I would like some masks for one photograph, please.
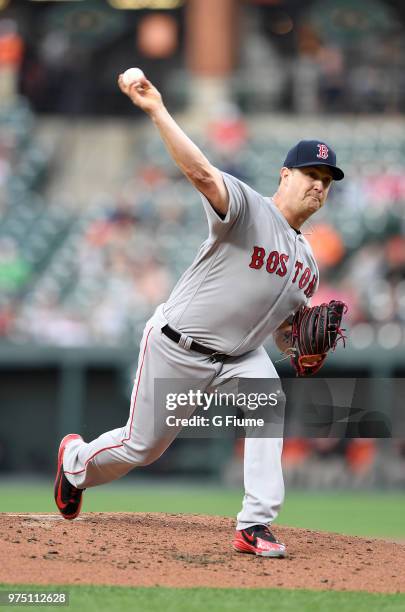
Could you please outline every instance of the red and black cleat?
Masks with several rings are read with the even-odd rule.
[[[243,530],[236,531],[233,546],[236,551],[253,554],[265,557],[286,557],[286,546],[277,540],[273,534],[267,526],[259,525],[255,525]]]
[[[54,498],[59,511],[65,519],[71,520],[76,518],[80,513],[82,502],[82,496],[84,489],[79,489],[72,485],[66,478],[63,468],[63,460],[64,454],[67,444],[73,440],[78,439],[82,440],[81,436],[77,434],[67,434],[62,440],[59,447],[58,457],[57,472],[54,487]]]

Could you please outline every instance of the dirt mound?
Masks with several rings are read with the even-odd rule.
[[[278,538],[287,544],[289,556],[285,559],[269,559],[238,553],[232,550],[231,545],[234,529],[234,521],[227,518],[191,515],[102,513],[88,513],[71,522],[52,514],[0,514],[0,536],[3,561],[0,568],[0,582],[8,583],[69,584],[107,584],[135,586],[153,586],[190,587],[194,586],[227,587],[274,587],[343,590],[360,590],[385,593],[405,592],[405,584],[401,570],[405,565],[405,545],[377,539],[370,539],[278,526],[274,530]]]

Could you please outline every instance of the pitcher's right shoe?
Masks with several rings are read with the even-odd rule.
[[[283,543],[279,542],[267,526],[261,525],[255,525],[242,530],[236,530],[233,546],[235,551],[253,554],[265,557],[286,557],[286,547]]]
[[[82,502],[82,496],[84,489],[78,489],[69,482],[65,475],[63,468],[63,460],[66,447],[70,442],[76,439],[82,440],[81,436],[77,434],[67,434],[62,440],[59,447],[58,457],[57,472],[54,487],[54,498],[59,511],[65,519],[71,520],[76,518],[80,513]]]

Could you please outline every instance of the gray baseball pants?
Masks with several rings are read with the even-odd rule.
[[[153,316],[146,324],[141,343],[137,371],[132,392],[129,419],[125,426],[105,433],[88,443],[76,439],[67,446],[64,457],[64,470],[69,481],[78,488],[88,488],[118,479],[136,467],[150,464],[159,458],[177,436],[181,428],[166,426],[166,419],[168,415],[166,405],[154,406],[154,383],[157,378],[199,380],[199,388],[203,391],[218,380],[237,378],[278,378],[277,373],[264,347],[225,362],[213,362],[209,357],[181,347],[165,336],[160,330],[167,322],[163,315],[163,307],[159,306]],[[244,485],[245,491],[242,508],[237,517],[237,530],[257,524],[270,525],[276,517],[284,498],[284,486],[281,463],[282,437],[247,437],[245,441],[244,464]],[[195,408],[189,407],[188,417]]]

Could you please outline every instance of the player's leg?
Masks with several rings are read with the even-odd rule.
[[[103,434],[96,439],[89,443],[85,443],[80,435],[74,434],[69,434],[63,438],[60,444],[58,455],[58,465],[54,488],[54,496],[57,507],[64,518],[71,520],[79,515],[82,503],[83,490],[88,487],[104,483],[124,475],[132,468],[131,463],[126,460],[124,441],[126,437],[126,430],[124,426]],[[149,321],[145,328],[141,343],[136,377],[131,399],[130,421],[133,416],[134,401],[137,389],[141,386],[142,372],[147,354],[149,337],[154,325]]]
[[[264,428],[259,427],[256,431],[248,431],[245,439],[244,450],[244,485],[245,491],[242,508],[237,517],[237,527],[238,533],[252,527],[253,533],[247,535],[256,541],[260,541],[260,535],[265,539],[265,534],[259,533],[255,526],[270,526],[277,516],[284,498],[284,485],[281,460],[283,441],[282,436],[284,404],[284,397],[282,393],[278,397],[278,404],[274,409],[270,407],[270,415]],[[226,363],[220,373],[220,377],[228,378],[255,379],[266,379],[262,385],[254,383],[250,385],[243,382],[244,391],[257,392],[262,391],[274,392],[276,388],[280,389],[279,377],[271,361],[263,347],[262,347],[237,360]],[[265,556],[284,556],[286,548],[274,539],[274,547],[271,541],[263,544],[264,549],[262,553],[254,551]],[[244,416],[255,416],[253,412]],[[273,539],[270,531],[269,540]]]
[[[146,326],[141,345],[137,372],[132,394],[129,418],[126,426],[106,433],[90,443],[85,443],[80,440],[73,440],[66,449],[63,465],[67,477],[74,486],[81,489],[105,483],[121,477],[135,467],[150,464],[158,458],[177,436],[181,427],[167,426],[166,419],[169,413],[163,400],[155,402],[155,379],[184,379],[184,392],[190,388],[190,379],[198,379],[202,389],[210,383],[216,375],[217,367],[205,357],[181,348],[160,332],[162,323],[159,317],[154,317]],[[189,416],[196,407],[185,406],[183,416]],[[183,383],[179,380],[178,392],[183,391],[180,387]]]
[[[151,356],[151,340],[150,336],[153,330],[153,324],[150,320],[145,327],[141,342],[136,375],[131,395],[129,419],[126,425],[104,433],[91,442],[86,443],[81,439],[72,440],[66,448],[63,461],[64,472],[70,483],[81,489],[105,483],[124,476],[134,465],[127,453],[127,445],[128,432],[131,432],[131,421],[133,424],[134,414],[138,400],[138,395],[143,398],[145,394],[145,389],[148,385],[148,366]]]

